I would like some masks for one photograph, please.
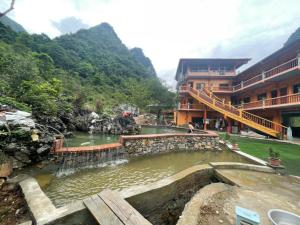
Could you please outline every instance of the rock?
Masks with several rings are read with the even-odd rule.
[[[17,209],[15,213],[16,216],[23,214],[26,212],[26,208],[24,207],[20,207],[22,208]]]
[[[13,191],[17,189],[18,185],[14,183],[7,183],[3,186],[2,190],[5,191]]]
[[[49,163],[50,162],[45,160],[35,165],[37,168],[41,169],[48,165]]]
[[[11,126],[18,127],[24,127],[22,126],[33,128],[35,127],[35,125],[34,121],[30,118],[28,117],[31,117],[31,114],[26,112],[17,110],[18,111],[12,112],[6,112],[5,115],[7,123],[8,124]]]
[[[14,143],[10,143],[6,145],[5,150],[7,152],[13,151],[12,152],[17,150],[18,146],[19,148],[18,144],[13,142]]]
[[[25,174],[20,174],[16,176],[7,180],[6,182],[8,183],[17,184],[26,179],[30,177],[29,175]]]
[[[40,154],[46,151],[50,151],[51,147],[52,146],[47,145],[43,145],[43,146],[37,149],[37,153]]]
[[[5,182],[5,179],[4,178],[0,178],[0,191],[2,187]]]
[[[100,118],[98,114],[94,112],[91,112],[89,116],[89,117],[91,120],[95,120]]]
[[[14,157],[19,161],[26,164],[30,164],[31,162],[31,160],[30,160],[28,155],[22,152],[18,151],[16,153],[15,151]]]
[[[64,135],[64,137],[68,138],[73,137],[74,137],[74,136],[73,132],[66,132],[62,135]]]
[[[217,221],[222,224],[224,221],[220,219]]]
[[[1,161],[0,168],[0,177],[4,178],[10,176],[12,172],[13,168],[12,166],[12,162],[5,157],[4,161],[2,163]]]
[[[27,221],[20,224],[17,225],[32,225],[32,221]]]
[[[26,164],[23,163],[12,157],[11,157],[13,168],[14,169],[19,169],[25,166]]]

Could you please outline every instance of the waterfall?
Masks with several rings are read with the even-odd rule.
[[[127,158],[122,150],[123,149],[108,149],[104,150],[96,151],[74,152],[62,153],[61,156],[62,159],[59,167],[56,173],[56,176],[60,176],[69,175],[74,173],[82,169],[100,168],[108,166],[113,166],[128,162]]]

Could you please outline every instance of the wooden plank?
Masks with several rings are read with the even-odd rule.
[[[124,225],[120,220],[111,210],[103,201],[98,195],[93,195],[89,198],[83,200],[85,201],[83,201],[85,205],[99,224],[102,225]]]
[[[118,217],[125,225],[151,225],[151,223],[147,220],[135,209],[126,201],[115,191],[108,190],[104,190],[98,194],[99,196],[105,203]]]

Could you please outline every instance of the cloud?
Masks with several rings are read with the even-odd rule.
[[[105,21],[111,24],[121,39],[129,48],[137,46],[142,48],[145,54],[151,59],[158,74],[162,79],[168,79],[168,83],[174,83],[174,77],[179,58],[196,57],[248,57],[253,59],[249,64],[256,62],[281,47],[290,34],[299,26],[300,17],[299,12],[299,0],[268,0],[264,1],[258,0],[184,0],[125,0],[18,0],[12,14],[14,19],[21,24],[30,32],[47,34],[52,38],[66,30],[54,25],[51,21],[62,21],[66,18],[71,17],[77,18],[83,24],[93,26]]]
[[[82,20],[75,17],[68,17],[63,19],[58,22],[52,21],[53,26],[59,30],[61,34],[72,33],[74,33],[81,29],[85,29],[89,27],[88,25],[82,22]]]

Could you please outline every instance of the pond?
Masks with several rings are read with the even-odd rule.
[[[118,142],[119,138],[119,135],[107,134],[90,134],[86,132],[74,132],[74,137],[73,137],[66,139],[65,143],[68,147],[83,146],[90,146]],[[185,133],[187,132],[183,129],[169,128],[157,127],[143,127],[142,130],[141,134],[152,134],[171,133]]]
[[[147,184],[172,175],[180,171],[188,168],[194,165],[203,164],[210,162],[236,162],[251,163],[244,158],[234,153],[225,150],[223,151],[202,151],[196,152],[192,151],[160,154],[156,155],[139,157],[130,159],[127,163],[101,168],[89,169],[84,169],[68,176],[56,177],[54,176],[55,172],[42,172],[42,170],[37,174],[34,175],[47,195],[57,207],[76,200],[80,200],[88,196],[99,192],[104,189],[109,188],[113,190],[118,190],[135,185]]]

